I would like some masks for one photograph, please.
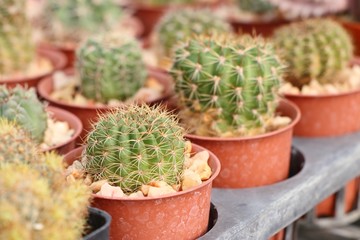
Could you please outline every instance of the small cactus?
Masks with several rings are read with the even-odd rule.
[[[247,36],[238,39],[230,36],[223,35],[219,36],[201,37],[189,40],[177,49],[172,69],[172,73],[176,83],[176,91],[178,95],[180,104],[186,111],[193,115],[194,125],[189,128],[195,127],[195,133],[199,135],[222,136],[232,136],[247,135],[258,129],[262,132],[266,131],[266,120],[273,118],[278,102],[278,90],[282,77],[284,66],[274,52],[272,45],[264,42],[260,39],[253,39]],[[201,132],[201,125],[206,125],[206,133]],[[191,124],[191,120],[185,120],[186,122]]]
[[[156,39],[159,50],[161,55],[171,57],[172,50],[174,46],[178,43],[187,39],[195,35],[207,35],[215,33],[213,32],[222,33],[227,33],[231,31],[231,26],[226,22],[215,15],[210,10],[204,9],[182,9],[184,10],[172,11],[165,15],[156,26]]]
[[[125,100],[133,95],[139,90],[146,80],[147,73],[145,64],[142,59],[141,48],[136,39],[122,36],[115,32],[108,33],[95,38],[89,38],[79,49],[77,53],[77,66],[81,81],[81,91],[85,97],[104,103],[112,99]]]
[[[0,77],[7,76],[17,72],[23,72],[35,57],[35,45],[32,40],[32,30],[26,16],[26,1],[22,0],[2,0],[0,6]]]
[[[275,45],[279,50],[279,52],[287,63],[288,67],[288,75],[286,79],[294,85],[300,87],[308,83],[315,77],[320,83],[328,82],[333,80],[333,75],[347,66],[353,55],[353,46],[350,38],[347,32],[339,24],[332,20],[328,19],[311,19],[300,22],[293,23],[287,26],[282,27],[275,32],[273,39]]]
[[[4,85],[0,87],[0,117],[8,119],[11,121],[15,121],[22,127],[26,130],[30,132],[32,139],[36,141],[37,143],[41,143],[44,137],[45,132],[47,128],[47,119],[48,117],[46,112],[45,107],[38,99],[34,88],[26,89],[20,86],[18,86],[12,89],[7,89]]]
[[[141,185],[146,184],[152,181],[164,181],[170,185],[174,185],[179,184],[183,170],[186,147],[184,137],[184,130],[178,124],[174,117],[163,111],[159,107],[155,108],[144,105],[142,106],[130,105],[122,107],[111,113],[102,117],[96,124],[93,131],[88,135],[86,148],[84,154],[86,160],[85,167],[86,171],[91,174],[94,180],[107,180],[111,183],[119,187],[126,193],[132,193],[137,191]]]
[[[241,10],[258,14],[261,14],[272,11],[276,8],[267,0],[236,0],[237,4]]]

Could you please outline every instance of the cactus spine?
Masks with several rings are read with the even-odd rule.
[[[122,36],[115,32],[95,38],[89,38],[80,48],[77,53],[77,67],[80,74],[82,92],[85,97],[104,103],[112,99],[124,100],[134,95],[144,83],[147,75],[145,64],[142,59],[141,48],[136,39]]]
[[[276,46],[286,62],[289,68],[289,73],[286,79],[294,85],[300,87],[309,82],[315,78],[322,83],[334,80],[333,75],[348,65],[349,61],[352,57],[353,52],[353,48],[350,37],[344,29],[337,23],[329,19],[312,19],[290,24],[279,29],[275,32],[273,39]]]
[[[259,39],[245,37],[238,39],[222,35],[223,38],[215,36],[192,39],[177,49],[172,69],[172,73],[176,83],[176,89],[180,103],[191,116],[196,123],[192,127],[191,120],[186,120],[190,128],[195,127],[195,133],[199,135],[222,136],[231,136],[248,135],[255,131],[265,132],[266,122],[274,116],[278,101],[277,93],[282,77],[284,67],[273,50],[272,45],[265,43]],[[206,126],[207,132],[202,132],[198,125]]]
[[[227,33],[231,31],[231,26],[226,22],[215,15],[210,11],[205,9],[201,10],[197,9],[182,9],[184,10],[170,12],[164,16],[156,27],[156,33],[158,44],[160,51],[163,56],[171,56],[171,52],[173,47],[179,42],[183,41],[190,37],[194,35],[207,35],[211,34],[215,32],[222,33]]]
[[[26,17],[26,6],[25,8],[26,1],[22,0],[3,0],[0,5],[0,78],[3,76],[7,76],[17,72],[23,72],[35,56],[35,46],[32,40],[32,29]]]
[[[47,114],[45,110],[45,107],[38,99],[34,88],[26,89],[20,86],[18,86],[13,89],[8,89],[4,86],[0,86],[0,117],[9,119],[11,121],[15,121],[23,128],[31,133],[31,137],[38,143],[42,142],[47,125]]]
[[[237,0],[237,3],[240,9],[244,11],[260,14],[268,12],[274,10],[275,7],[267,0]]]
[[[124,192],[129,193],[136,192],[142,184],[147,184],[151,181],[164,181],[171,185],[179,184],[182,175],[185,156],[185,148],[184,131],[178,124],[174,117],[163,111],[159,108],[152,108],[145,105],[143,106],[129,105],[131,106],[125,106],[101,118],[96,124],[93,131],[88,135],[87,146],[85,152],[86,161],[85,166],[86,171],[92,175],[95,181],[98,180],[106,179],[113,184],[119,186]]]

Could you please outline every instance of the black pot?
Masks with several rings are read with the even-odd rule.
[[[90,207],[89,208],[89,216],[87,222],[88,226],[90,226],[90,232],[83,237],[83,240],[108,240],[109,238],[109,229],[111,221],[111,216],[106,212],[96,208]]]

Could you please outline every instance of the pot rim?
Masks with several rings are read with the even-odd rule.
[[[54,120],[58,120],[56,116],[59,114],[60,114],[72,119],[78,127],[77,129],[73,129],[74,131],[74,133],[68,141],[62,143],[43,150],[42,151],[44,152],[53,151],[66,145],[71,142],[75,141],[80,135],[82,131],[83,127],[83,125],[77,116],[63,109],[56,107],[51,106],[47,106],[46,109],[47,112],[51,112],[54,114],[53,117]],[[52,111],[56,111],[58,114],[57,114],[54,112]],[[66,121],[68,124],[70,123]]]
[[[184,191],[180,191],[175,193],[165,194],[160,196],[154,197],[133,198],[127,197],[119,197],[117,198],[100,196],[96,194],[92,194],[92,197],[95,198],[109,200],[131,201],[151,201],[156,200],[181,196],[188,193],[193,192],[206,186],[206,185],[211,184],[214,180],[219,174],[220,173],[221,165],[220,161],[216,155],[209,150],[201,146],[194,143],[191,143],[194,148],[194,146],[200,150],[195,152],[197,152],[205,150],[209,152],[210,158],[208,159],[212,159],[213,162],[215,166],[212,170],[212,174],[210,178],[205,181],[204,181],[199,185],[191,188]],[[83,146],[76,148],[65,155],[65,157],[69,155],[71,152],[82,150],[84,149],[86,145],[83,145]]]
[[[280,102],[288,106],[289,106],[295,111],[296,115],[292,120],[290,124],[277,130],[253,136],[230,137],[217,137],[201,136],[193,134],[187,134],[184,136],[190,138],[188,139],[193,139],[207,141],[220,141],[224,142],[233,141],[241,141],[254,140],[273,136],[287,131],[290,129],[294,128],[294,127],[300,120],[301,116],[301,112],[298,106],[296,105],[292,102],[286,99],[281,98]]]
[[[55,105],[66,107],[78,109],[83,110],[97,110],[99,114],[103,113],[101,111],[112,109],[115,109],[119,106],[107,106],[109,105],[101,106],[87,106],[79,105],[68,103],[62,101],[56,100],[50,97],[50,93],[47,93],[42,86],[46,84],[47,81],[51,81],[53,80],[53,76],[49,76],[42,79],[41,79],[37,87],[37,90],[40,96],[46,100],[47,102],[57,104]],[[151,104],[155,103],[160,102],[169,98],[172,96],[171,90],[170,86],[169,89],[165,89],[164,93],[159,97],[151,101],[146,101],[143,103]],[[148,71],[148,76],[151,76],[150,72],[155,72],[164,75],[167,73],[159,69],[152,67],[147,67]],[[65,69],[61,72],[63,72],[68,75],[74,75],[76,70],[72,67],[70,67]],[[160,80],[155,77],[154,78],[159,82],[159,81]],[[126,106],[126,103],[121,104]]]
[[[26,76],[14,77],[9,78],[0,80],[0,84],[10,84],[16,82],[19,84],[26,82],[33,81],[37,79],[41,79],[49,75],[58,70],[62,69],[66,66],[67,62],[66,56],[62,53],[58,51],[51,49],[37,48],[36,51],[38,56],[41,56],[51,62],[52,68],[47,71],[47,72],[30,76]],[[50,59],[55,59],[56,63],[55,63]],[[51,56],[50,58],[47,56]]]

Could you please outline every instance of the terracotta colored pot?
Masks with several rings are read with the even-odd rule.
[[[268,37],[272,36],[273,32],[278,28],[289,23],[289,21],[279,19],[267,22],[242,22],[238,20],[232,19],[229,20],[229,21],[233,28],[235,32],[245,33],[250,34],[256,33],[257,35],[261,35],[264,37]]]
[[[358,22],[353,21],[345,19],[341,19],[339,18],[337,19],[340,23],[348,32],[351,36],[355,47],[354,52],[356,56],[360,56],[360,23]]]
[[[169,239],[173,238],[180,239],[194,239],[202,235],[206,232],[208,226],[210,207],[210,202],[212,183],[220,171],[220,162],[213,153],[209,152],[210,154],[209,164],[213,173],[210,179],[204,182],[200,185],[191,189],[173,194],[166,195],[158,197],[148,197],[140,199],[119,198],[113,199],[94,195],[93,206],[108,212],[112,217],[112,221],[110,229],[110,236],[112,240],[123,239]],[[83,148],[83,146],[74,150],[65,156],[64,161],[69,164],[75,160],[80,158]],[[204,150],[204,148],[193,144],[193,151],[198,152]]]
[[[58,145],[56,145],[46,150],[47,151],[56,151],[58,154],[63,155],[69,152],[75,148],[76,141],[83,129],[81,121],[73,114],[69,112],[62,109],[50,106],[48,106],[46,111],[53,113],[53,118],[56,120],[60,121],[64,121],[68,123],[71,129],[74,129],[74,133],[72,137],[68,141]]]
[[[213,152],[221,160],[222,169],[219,175],[214,182],[214,187],[227,188],[245,188],[269,185],[287,179],[289,174],[291,143],[293,128],[300,118],[300,111],[295,105],[288,101],[282,99],[277,111],[283,116],[287,116],[292,119],[292,123],[285,127],[268,133],[250,137],[238,137],[230,138],[208,137],[193,135],[189,134],[185,136],[192,142],[202,146]]]
[[[345,197],[344,208],[346,213],[351,211],[357,199],[359,188],[359,182],[357,178],[354,179],[347,183],[345,190]],[[331,195],[331,196],[327,198],[319,204],[318,204],[316,208],[316,212],[317,216],[321,217],[322,216],[327,216],[327,217],[336,215],[335,214],[335,195]]]
[[[282,230],[280,231],[272,237],[268,240],[284,240],[285,232],[285,230]]]
[[[65,67],[66,63],[66,57],[60,52],[52,50],[40,48],[37,51],[38,55],[47,59],[52,63],[53,67],[53,69],[46,73],[30,77],[21,78],[17,78],[5,80],[0,80],[0,85],[2,84],[6,84],[8,88],[13,88],[17,85],[26,86],[30,88],[31,87],[36,87],[38,83],[42,78],[50,76],[54,71],[63,69]]]
[[[50,105],[58,107],[66,110],[76,115],[81,121],[83,125],[83,130],[80,136],[80,141],[85,139],[86,135],[92,128],[92,123],[96,121],[99,113],[105,113],[110,111],[114,108],[106,106],[98,107],[100,106],[82,106],[70,104],[55,100],[50,97],[50,96],[53,91],[53,84],[52,77],[49,77],[42,79],[38,86],[38,91],[40,96],[46,100]],[[148,71],[149,76],[154,78],[158,80],[165,88],[165,90],[162,97],[154,101],[147,103],[150,105],[160,104],[165,101],[173,95],[173,91],[172,80],[169,75],[161,71],[159,71],[153,68],[149,68]],[[70,75],[74,73],[74,69],[67,69],[65,72]]]

